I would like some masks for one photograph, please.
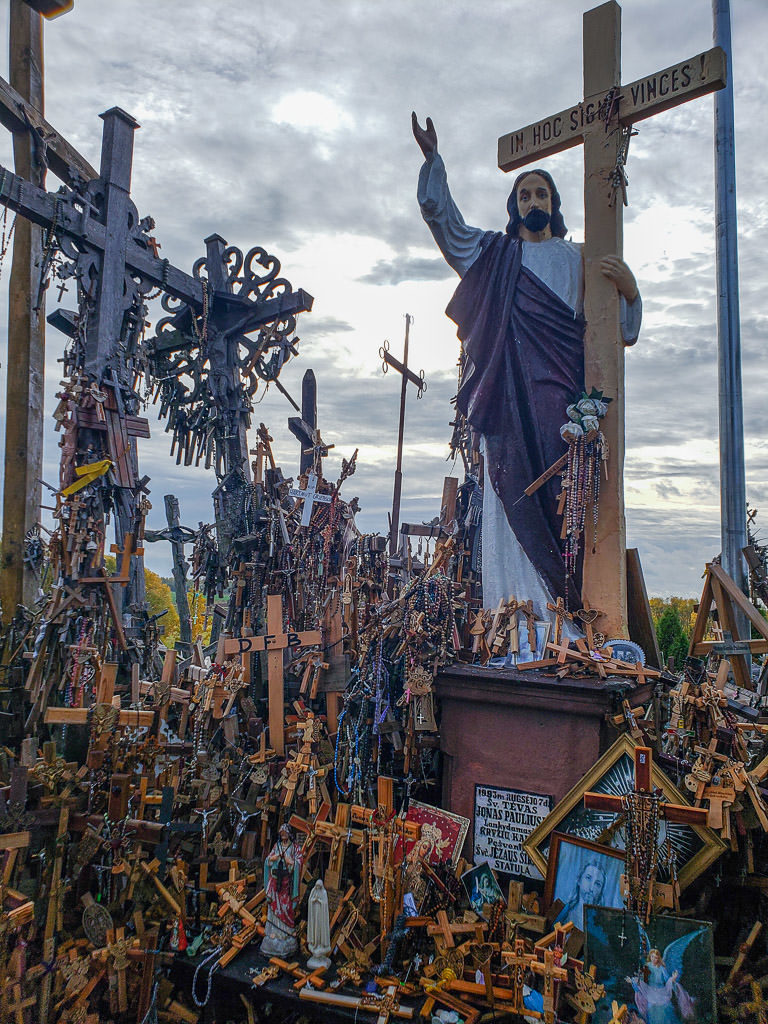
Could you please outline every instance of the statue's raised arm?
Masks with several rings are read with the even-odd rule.
[[[412,126],[413,134],[424,156],[425,160],[430,160],[437,152],[437,135],[431,117],[426,117],[426,127],[422,128],[419,124],[415,110],[412,114]]]

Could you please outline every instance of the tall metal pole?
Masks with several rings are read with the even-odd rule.
[[[45,306],[44,299],[36,310],[43,251],[43,230],[21,216],[16,222],[9,293],[5,458],[4,477],[2,560],[0,567],[0,597],[5,621],[14,615],[18,602],[30,603],[36,596],[36,579],[24,564],[25,534],[39,520],[43,447]],[[42,19],[22,0],[11,0],[9,42],[10,84],[42,114],[44,104]],[[15,173],[43,188],[45,173],[31,131],[13,133]]]
[[[718,357],[722,564],[725,570],[746,594],[747,580],[742,550],[747,541],[740,333],[734,131],[733,75],[729,0],[713,0],[714,44],[723,48],[727,56],[728,80],[725,88],[715,93],[715,163]]]

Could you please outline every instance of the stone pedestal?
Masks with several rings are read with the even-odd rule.
[[[440,672],[434,688],[441,704],[440,745],[444,756],[442,802],[444,808],[471,819],[464,855],[471,856],[474,825],[475,785],[509,788],[553,797],[553,807],[581,778],[619,734],[606,720],[606,715],[619,713],[624,695],[635,705],[651,699],[653,686],[635,687],[623,680],[559,680],[538,673],[455,664]]]

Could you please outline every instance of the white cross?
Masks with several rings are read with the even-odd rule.
[[[333,498],[329,495],[317,493],[317,475],[313,472],[309,472],[306,489],[296,488],[290,488],[288,493],[290,497],[302,499],[304,500],[303,512],[301,522],[301,527],[309,526],[314,502],[330,503]]]

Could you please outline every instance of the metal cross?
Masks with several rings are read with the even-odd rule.
[[[317,476],[313,471],[308,474],[307,485],[305,489],[297,488],[290,488],[288,493],[290,497],[304,500],[301,527],[309,527],[314,503],[317,502],[328,504],[333,500],[330,495],[322,494],[317,492],[317,485],[318,481]]]

